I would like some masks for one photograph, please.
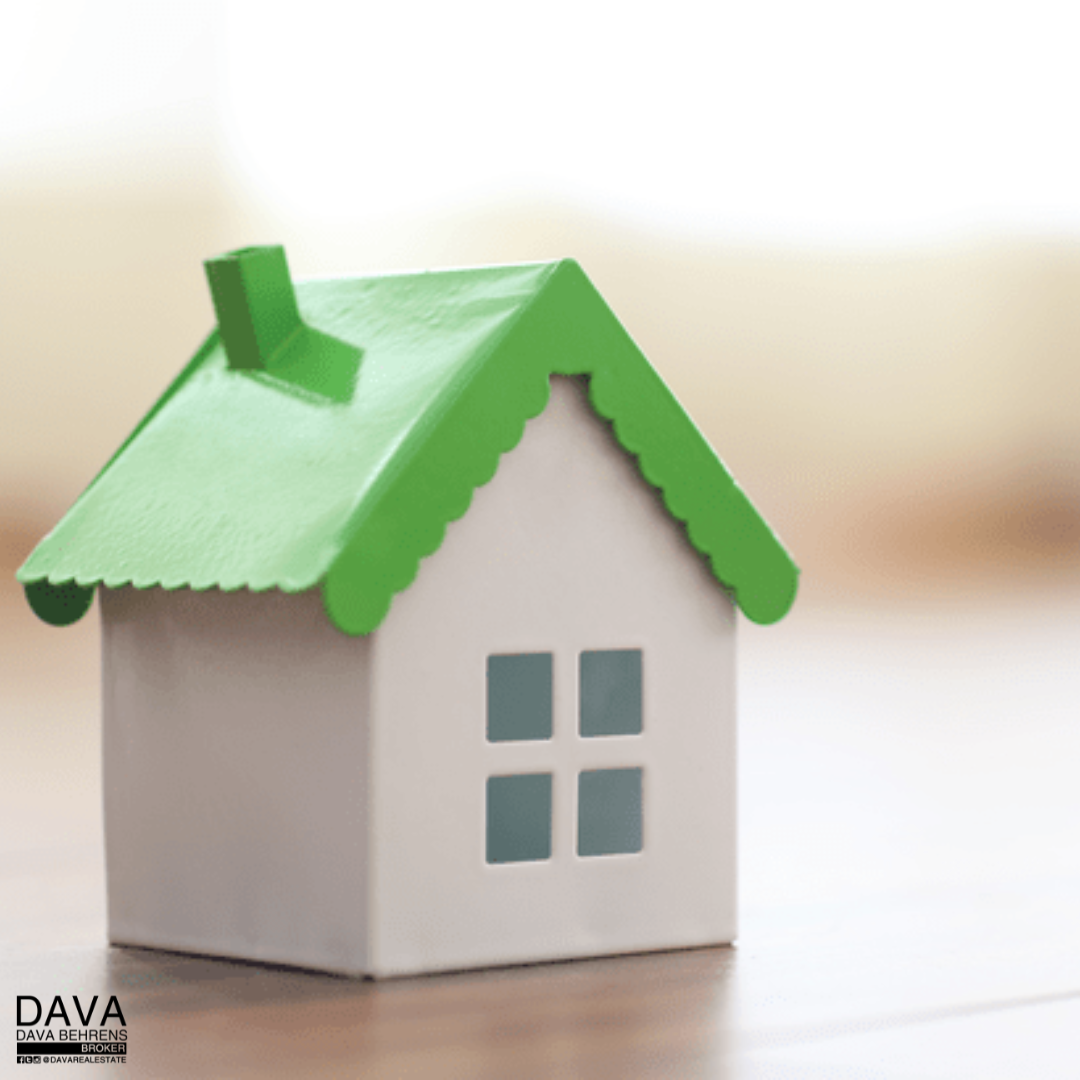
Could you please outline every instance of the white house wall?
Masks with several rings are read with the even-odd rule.
[[[102,590],[104,727],[103,742],[109,934],[111,941],[295,964],[361,974],[367,969],[365,779],[369,639],[348,638],[328,623],[317,591],[300,595],[122,589]]]
[[[449,526],[442,548],[422,564],[416,582],[397,599],[372,644],[372,972],[381,975],[517,961],[728,942],[735,934],[735,805],[734,610],[699,558],[571,379],[557,378],[549,408],[529,424],[521,444],[502,459],[494,480],[476,492],[466,516]],[[485,667],[489,654],[554,653],[554,737],[546,742],[488,743],[485,734]],[[552,857],[544,861],[489,865],[485,857],[485,785],[489,776],[550,771],[554,776]],[[644,846],[640,854],[580,858],[575,851],[575,790],[580,770],[623,766],[644,768]],[[643,734],[585,740],[577,735],[577,661],[582,650],[635,648],[643,650]]]

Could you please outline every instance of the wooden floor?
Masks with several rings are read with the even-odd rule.
[[[91,1074],[125,1077],[653,1077],[1052,1080],[1080,1077],[1080,600],[1076,595],[979,607],[970,603],[874,612],[797,608],[788,622],[768,630],[745,626],[741,644],[741,936],[737,947],[374,983],[148,951],[106,948],[97,759],[95,632],[90,622],[62,633],[39,627],[10,608],[0,638],[0,1017],[0,1076],[27,1072],[14,1064],[14,995],[119,995],[129,1032],[128,1064],[96,1067]],[[73,1066],[45,1066],[33,1074],[84,1075]]]

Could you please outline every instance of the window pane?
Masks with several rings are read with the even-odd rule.
[[[532,774],[489,777],[487,784],[487,822],[486,857],[488,863],[502,863],[545,860],[551,858],[552,774]]]
[[[492,742],[551,739],[552,735],[552,653],[488,656],[487,673],[487,739]]]
[[[642,729],[642,650],[583,651],[580,656],[580,732],[583,737],[594,737],[641,734]]]
[[[578,799],[578,834],[577,851],[580,856],[596,856],[640,852],[643,845],[642,768],[586,771],[579,774]]]

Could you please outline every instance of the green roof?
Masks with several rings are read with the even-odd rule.
[[[475,489],[492,479],[500,456],[520,442],[526,421],[544,410],[553,374],[586,376],[591,403],[710,566],[713,575],[750,619],[765,624],[782,618],[794,600],[799,573],[791,558],[574,261],[297,283],[294,298],[280,247],[240,251],[207,264],[220,325],[67,514],[17,572],[35,611],[50,623],[71,623],[88,609],[94,586],[304,591],[320,584],[330,619],[345,633],[368,633],[381,624],[394,595],[412,583],[421,559],[438,549],[448,523],[465,514]],[[293,313],[278,323],[260,313],[283,305]]]

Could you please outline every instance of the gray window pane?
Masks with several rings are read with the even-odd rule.
[[[596,737],[640,734],[642,730],[642,650],[583,651],[580,656],[580,732],[583,737]]]
[[[578,797],[578,834],[577,851],[579,856],[596,856],[640,852],[643,846],[642,768],[586,771],[579,774]]]
[[[552,738],[552,654],[548,653],[497,655],[487,657],[487,739],[492,742],[534,740],[546,740]]]
[[[503,863],[545,860],[551,858],[552,774],[530,774],[489,777],[487,784],[487,812],[486,857],[488,863]]]

